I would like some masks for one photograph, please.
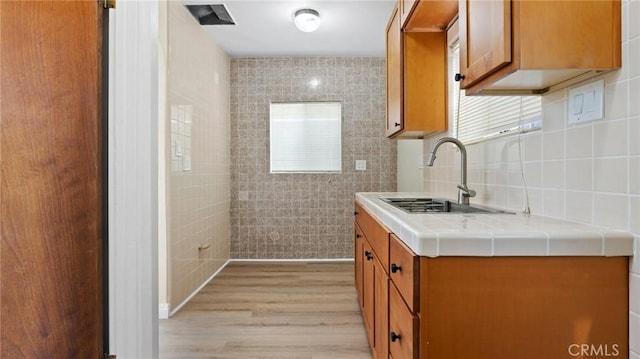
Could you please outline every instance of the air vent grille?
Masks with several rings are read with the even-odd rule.
[[[236,25],[234,20],[226,8],[224,4],[214,4],[212,5],[185,5],[193,16],[196,18],[201,25]]]

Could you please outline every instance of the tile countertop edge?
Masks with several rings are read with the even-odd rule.
[[[418,255],[430,257],[447,256],[634,256],[634,238],[632,233],[590,226],[538,216],[526,216],[522,214],[488,214],[484,215],[454,214],[409,214],[380,200],[380,198],[425,197],[424,193],[406,192],[357,192],[356,201],[360,204]],[[504,216],[509,216],[506,222]]]

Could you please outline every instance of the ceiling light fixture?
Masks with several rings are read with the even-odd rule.
[[[318,29],[320,25],[320,19],[318,11],[311,9],[300,9],[295,12],[294,17],[294,22],[296,26],[300,31],[307,32],[312,32]]]

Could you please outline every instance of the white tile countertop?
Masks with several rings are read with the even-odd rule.
[[[378,193],[356,193],[356,200],[372,215],[388,228],[418,255],[431,257],[446,256],[630,256],[634,255],[633,236],[630,232],[617,231],[533,215],[528,215],[521,213],[510,214],[454,213],[408,213],[385,202],[380,198],[421,198],[430,197],[423,193],[401,192],[380,192]]]

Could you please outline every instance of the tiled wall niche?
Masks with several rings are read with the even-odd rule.
[[[167,196],[167,224],[168,298],[170,311],[179,305],[229,259],[230,208],[229,89],[229,58],[211,39],[181,3],[169,1],[166,5],[168,13],[167,103],[165,124]]]
[[[640,21],[640,0],[622,0],[623,24],[623,68],[603,76],[605,80],[605,119],[580,125],[567,125],[568,88],[543,96],[543,130],[518,137],[507,137],[468,146],[469,187],[478,191],[478,196],[470,201],[518,211],[524,209],[525,197],[519,159],[522,155],[532,214],[633,232],[636,236],[636,249],[640,243]],[[425,167],[425,189],[435,195],[457,198],[457,185],[459,181],[459,152],[446,143],[440,148],[434,168]],[[640,359],[640,260],[634,257],[631,268],[630,291],[630,358]],[[427,138],[424,143],[425,159],[437,138]]]
[[[233,58],[231,62],[231,171],[232,175],[231,198],[231,258],[257,259],[353,258],[353,205],[355,192],[396,190],[396,142],[385,138],[385,75],[384,58]],[[342,174],[269,174],[269,104],[273,101],[342,101],[343,126],[342,149]],[[355,171],[355,160],[367,160],[367,171]]]

